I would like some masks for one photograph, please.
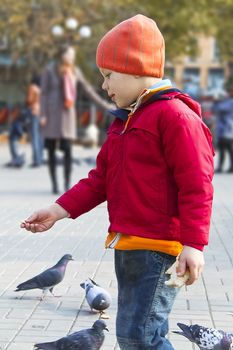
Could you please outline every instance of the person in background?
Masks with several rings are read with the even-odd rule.
[[[11,157],[11,161],[6,164],[7,167],[18,168],[22,168],[25,163],[25,154],[21,151],[19,143],[23,136],[25,132],[28,132],[29,124],[29,119],[27,109],[26,107],[19,103],[16,103],[12,108],[10,111],[10,117],[9,140],[9,145]]]
[[[41,109],[40,118],[45,145],[48,151],[48,164],[52,185],[52,192],[55,194],[59,192],[56,170],[56,149],[58,148],[64,152],[63,162],[64,172],[64,187],[66,191],[70,188],[72,160],[72,142],[77,138],[76,110],[77,84],[80,83],[88,95],[98,104],[105,109],[111,106],[103,100],[97,95],[92,87],[85,79],[80,69],[74,65],[76,56],[74,48],[70,46],[64,46],[59,51],[55,61],[47,66],[42,74],[41,85]]]
[[[202,122],[199,104],[189,96],[174,88],[168,79],[163,80],[165,49],[164,39],[155,22],[146,16],[137,15],[122,22],[104,35],[97,48],[96,61],[104,80],[102,87],[119,108],[113,112],[116,117],[108,131],[108,136],[98,155],[96,167],[91,170],[88,177],[81,180],[49,207],[36,211],[20,225],[33,233],[45,231],[52,227],[57,220],[69,217],[74,219],[106,201],[110,220],[106,248],[115,249],[115,268],[118,285],[118,306],[116,324],[116,333],[119,346],[121,350],[172,350],[173,346],[167,338],[168,328],[168,318],[178,290],[165,284],[168,278],[165,272],[175,261],[178,255],[178,265],[177,272],[181,277],[188,268],[190,276],[186,284],[193,284],[200,276],[204,264],[203,247],[208,244],[209,229],[213,195],[212,179],[213,175],[213,152],[211,134],[207,126]]]
[[[38,75],[34,75],[32,78],[30,83],[28,87],[26,99],[26,104],[28,108],[30,116],[30,132],[32,148],[32,162],[31,167],[37,167],[43,164],[43,139],[41,133],[40,120],[39,115],[40,117],[40,93],[41,95],[40,86],[40,78]]]
[[[225,86],[228,96],[222,100],[218,101],[214,104],[213,110],[217,118],[216,123],[216,127],[217,147],[219,151],[218,165],[215,171],[217,173],[222,173],[223,169],[225,158],[227,151],[229,155],[229,167],[227,171],[229,173],[233,173],[233,75],[227,81]]]

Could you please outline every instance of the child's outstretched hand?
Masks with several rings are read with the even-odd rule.
[[[69,213],[63,208],[59,205],[55,203],[49,207],[44,209],[39,210],[35,212],[27,219],[21,223],[20,227],[25,229],[34,233],[38,232],[42,232],[47,230],[51,228],[55,223],[57,221],[61,219],[69,216]]]
[[[183,276],[186,270],[188,269],[190,273],[190,277],[186,283],[186,285],[190,285],[194,283],[199,277],[203,269],[204,265],[204,257],[203,252],[199,250],[189,246],[184,246],[182,251],[179,256],[178,261],[178,266],[176,270],[178,276]]]

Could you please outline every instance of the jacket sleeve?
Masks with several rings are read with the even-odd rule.
[[[213,165],[213,155],[212,138],[209,130],[197,115],[191,111],[190,113],[177,113],[174,115],[164,116],[162,124],[162,142],[166,161],[174,177],[178,190],[178,212],[180,223],[180,229],[181,235],[180,240],[182,244],[202,250],[204,245],[208,244],[210,220],[212,208],[213,192],[212,180],[214,168]]]
[[[36,93],[32,84],[30,84],[27,90],[26,99],[26,104],[29,108],[30,107],[36,102]]]
[[[107,140],[103,145],[97,157],[96,164],[96,168],[90,171],[87,178],[81,180],[69,190],[62,195],[56,202],[69,212],[71,218],[76,218],[81,215],[89,211],[98,205],[106,200],[106,168],[107,146]]]

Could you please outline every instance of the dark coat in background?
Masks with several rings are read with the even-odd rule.
[[[42,129],[43,137],[49,139],[56,139],[65,138],[73,140],[76,138],[77,132],[76,114],[75,105],[68,109],[64,107],[63,83],[62,78],[59,74],[55,63],[50,63],[45,69],[42,75],[41,88],[41,117],[47,117],[47,124]],[[76,88],[78,83],[80,83],[89,97],[97,104],[101,107],[107,109],[112,108],[112,105],[108,104],[100,97],[98,95],[92,87],[85,79],[80,69],[76,67],[74,73],[74,81]]]

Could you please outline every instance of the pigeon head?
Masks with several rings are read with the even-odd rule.
[[[174,331],[174,333],[179,334],[184,336],[192,342],[195,342],[195,338],[196,340],[199,336],[200,330],[201,327],[198,325],[194,325],[188,326],[182,323],[177,323],[178,327],[183,331]]]
[[[71,254],[66,254],[60,259],[64,261],[65,260],[74,260]]]
[[[58,262],[58,264],[62,264],[67,263],[72,260],[74,260],[71,254],[65,254]]]
[[[98,286],[92,279],[88,278],[84,281],[86,282],[81,283],[80,286],[85,290],[88,292],[90,288],[93,288],[94,286]]]
[[[177,331],[172,331],[174,333],[182,335],[191,341],[198,345],[201,350],[232,350],[232,335],[226,333],[222,331],[217,329],[204,327],[196,324],[190,326],[180,323],[176,323],[183,332]]]
[[[96,320],[98,321],[95,321],[92,327],[95,330],[99,333],[102,333],[103,330],[109,331],[105,322],[106,321],[100,320]]]

